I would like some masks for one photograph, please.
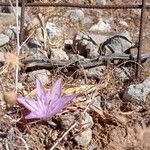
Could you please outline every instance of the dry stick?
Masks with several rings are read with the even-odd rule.
[[[44,48],[46,51],[47,47],[46,41],[47,43],[47,37],[45,25],[45,17],[44,16],[40,18],[40,17],[39,15],[39,19],[41,19],[41,23],[42,27],[41,27],[43,31],[44,44]]]
[[[19,19],[18,14],[19,16],[18,11],[19,13],[18,6],[18,0],[16,0],[16,21],[17,31],[16,35],[17,33],[17,45],[16,49],[18,50],[16,50],[17,52],[18,57],[20,53],[20,46],[19,33]],[[15,78],[16,86],[16,93],[18,89],[18,80],[19,76],[18,78],[19,74],[19,64],[17,64],[16,67],[16,80]]]
[[[7,63],[5,66],[5,63],[2,69],[4,70],[1,71],[0,69],[0,76],[2,74],[8,69],[9,65]]]
[[[77,122],[75,122],[63,135],[60,139],[56,140],[58,141],[48,150],[54,150],[54,149],[60,142],[73,128],[77,125]]]
[[[17,36],[17,46],[16,47],[17,55],[19,58],[20,52],[20,51],[22,47],[33,34],[34,32],[31,33],[24,42],[20,45],[19,32],[19,16],[18,12],[19,14],[18,5],[18,0],[16,0],[16,12],[13,5],[12,4],[11,0],[9,0],[9,2],[12,8],[16,18],[17,34],[16,32]],[[16,76],[15,74],[16,78],[15,81],[16,89],[16,93],[18,89],[18,85],[19,71],[19,64],[17,64],[16,67]]]
[[[9,2],[14,12],[16,20],[16,24],[17,30],[16,28],[17,32],[16,31],[17,39],[16,52],[18,57],[20,53],[20,47],[19,32],[19,16],[18,18],[19,14],[17,13],[19,13],[18,6],[18,0],[16,0],[16,10],[15,10],[13,5],[12,4],[11,0],[9,0]],[[19,64],[17,65],[16,66],[15,81],[16,89],[16,93],[18,89],[18,83],[19,69]]]
[[[16,19],[17,33],[17,55],[21,54],[20,53],[20,45],[19,32],[19,17],[17,16],[19,16],[18,12],[19,14],[18,4],[18,0],[16,0]]]
[[[47,47],[47,43],[46,45],[47,37],[45,27],[44,26],[40,28],[44,31],[43,32],[44,44],[44,48],[46,51]]]
[[[16,12],[12,3],[11,0],[9,0],[9,2],[13,10],[14,15],[16,16]]]
[[[23,45],[27,42],[32,35],[33,35],[34,31],[25,39],[25,41],[21,44],[20,49],[21,49]]]

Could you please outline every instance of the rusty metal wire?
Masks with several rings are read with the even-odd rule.
[[[21,16],[20,29],[21,29],[20,32],[20,45],[21,45],[23,41],[24,32],[24,28],[25,14],[25,1],[27,0],[22,0],[21,11]]]
[[[141,59],[142,43],[143,35],[144,23],[145,13],[145,9],[150,9],[150,5],[148,4],[146,4],[146,0],[142,0],[142,4],[138,4],[124,5],[125,4],[119,5],[89,5],[66,3],[44,3],[40,2],[32,3],[27,3],[27,1],[26,0],[22,0],[20,4],[19,2],[19,6],[21,7],[21,15],[20,32],[20,45],[23,41],[24,29],[24,19],[25,7],[67,7],[78,8],[95,9],[141,9],[140,25],[139,32],[138,44],[137,59],[137,63],[140,64],[141,64]],[[138,64],[136,67],[136,76],[137,78],[140,74],[140,69]],[[8,3],[0,2],[0,6],[10,6],[10,3]],[[17,4],[13,3],[13,7],[14,6]]]
[[[144,24],[145,12],[146,4],[146,0],[142,0],[142,6],[141,10],[140,25],[139,36],[138,47],[137,58],[136,73],[135,74],[137,79],[138,77],[139,76],[141,71],[140,72],[141,69],[138,64],[141,64],[141,55],[143,40],[143,36]]]
[[[25,6],[28,7],[73,7],[80,8],[95,9],[140,9],[142,8],[142,4],[129,4],[123,5],[125,4],[118,5],[120,4],[116,5],[95,5],[81,4],[65,3],[44,3],[40,2],[32,3],[27,3],[26,1]],[[9,5],[11,4],[7,3],[0,2],[0,6],[11,6]],[[147,4],[145,7],[146,9],[150,9],[150,5]],[[19,6],[22,6],[22,3],[19,3]],[[17,4],[13,3],[13,7],[14,6]]]

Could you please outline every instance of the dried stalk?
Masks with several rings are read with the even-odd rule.
[[[9,0],[9,2],[13,10],[16,20],[16,28],[17,26],[16,31],[17,31],[16,34],[17,40],[16,49],[16,53],[19,58],[20,52],[20,45],[19,32],[20,32],[19,29],[19,11],[18,0],[16,0],[16,11],[11,0]],[[18,78],[19,74],[19,65],[20,64],[16,65],[15,79],[15,83],[16,91],[18,90],[18,80],[19,76]]]
[[[18,12],[19,14],[18,5],[18,0],[16,0],[16,19],[17,33],[17,45],[16,49],[18,57],[19,57],[20,51],[20,46],[19,33],[19,17],[17,16],[19,16]],[[18,78],[19,74],[19,65],[17,65],[16,68],[16,77],[15,81],[16,87],[16,92],[18,89],[18,80],[19,76]]]

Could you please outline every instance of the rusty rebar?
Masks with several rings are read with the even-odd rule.
[[[135,75],[136,73],[136,78],[138,78],[141,72],[141,69],[139,65],[141,64],[141,54],[142,50],[143,36],[144,22],[145,14],[146,0],[142,0],[142,4],[141,13],[140,22],[139,37],[138,45],[137,60],[136,71]]]
[[[36,6],[45,7],[49,6],[53,7],[51,6],[56,7],[73,7],[82,8],[101,9],[122,9],[133,8],[137,8],[135,9],[141,8],[141,5],[96,5],[80,4],[64,3],[28,3],[27,5],[31,7]]]
[[[24,36],[24,27],[25,13],[25,4],[26,0],[22,0],[21,7],[21,16],[20,21],[21,19],[20,24],[20,46],[22,44]]]
[[[47,3],[37,2],[35,3],[26,3],[25,6],[32,7],[72,7],[81,8],[96,9],[141,9],[142,7],[142,5],[140,4],[124,4],[118,5],[120,4],[116,5],[95,5],[81,4],[65,3]],[[0,2],[0,6],[11,6],[9,5],[11,4],[7,3]],[[150,9],[150,5],[147,4],[145,7],[146,9]],[[17,4],[13,3],[13,7],[14,6]],[[19,7],[20,6],[23,4],[19,3]]]

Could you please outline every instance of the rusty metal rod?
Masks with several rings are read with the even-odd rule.
[[[20,20],[21,18],[20,25],[20,46],[22,44],[24,36],[24,28],[25,14],[25,1],[27,0],[22,0],[21,11],[21,16]]]
[[[95,9],[141,9],[142,7],[142,5],[140,4],[136,4],[128,5],[130,4],[124,5],[125,4],[119,5],[86,5],[80,4],[64,3],[45,3],[37,2],[35,3],[26,3],[25,6],[32,7],[75,7],[80,8]],[[11,6],[9,5],[11,4],[7,3],[0,2],[0,6]],[[150,9],[150,5],[146,5],[145,7],[146,9]],[[13,7],[14,6],[17,4],[13,3]],[[23,4],[19,3],[19,7],[20,6]]]
[[[83,8],[87,8],[102,9],[119,9],[134,8],[139,8],[142,6],[140,5],[89,5],[77,4],[65,3],[67,4],[63,3],[28,3],[28,6],[40,6],[45,7],[49,6],[60,7],[74,7]]]
[[[141,72],[141,69],[139,65],[141,64],[141,53],[142,49],[143,37],[144,23],[145,14],[146,0],[142,0],[142,6],[141,11],[140,24],[139,37],[138,46],[137,59],[136,72],[135,76],[136,74],[136,78],[138,78]]]

